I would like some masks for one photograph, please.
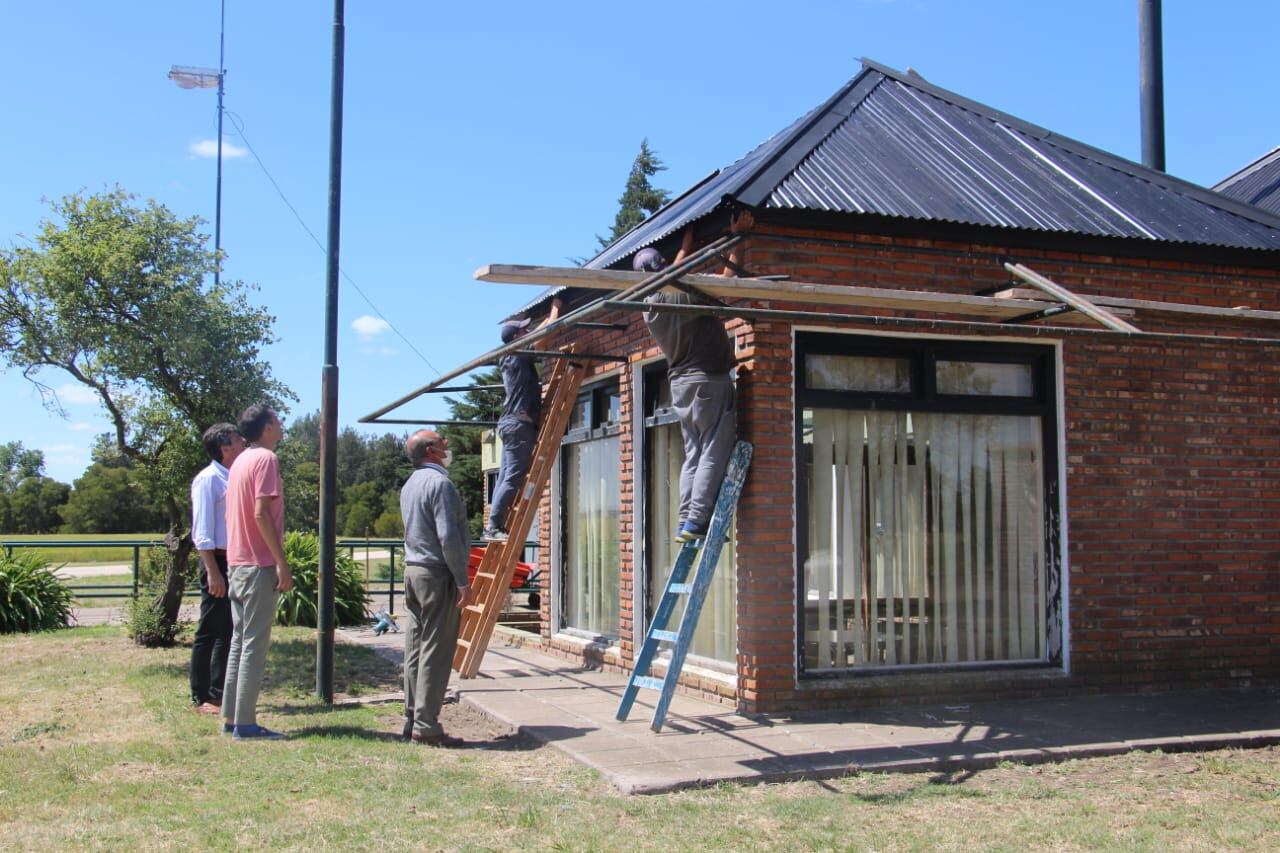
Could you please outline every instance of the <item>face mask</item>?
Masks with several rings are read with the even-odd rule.
[[[440,462],[441,466],[445,468],[449,468],[451,464],[453,457],[452,451],[448,449],[444,449],[443,457]]]

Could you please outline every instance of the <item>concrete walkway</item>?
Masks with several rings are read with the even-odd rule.
[[[1138,749],[1174,751],[1280,744],[1280,690],[1212,691],[1151,695],[1123,695],[942,706],[911,706],[788,715],[741,715],[726,706],[677,694],[661,733],[649,730],[655,692],[643,690],[626,723],[613,719],[626,681],[624,675],[590,670],[521,645],[519,639],[500,631],[493,639],[477,678],[452,683],[464,702],[595,769],[624,793],[652,793],[725,781],[756,782],[838,777],[853,772],[900,772],[980,769],[1004,761],[1029,763],[1118,754]],[[370,631],[341,630],[340,639],[374,647],[391,661],[402,662],[403,634],[374,637]]]

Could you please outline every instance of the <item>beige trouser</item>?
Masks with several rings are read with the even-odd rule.
[[[446,568],[411,566],[405,567],[405,602],[408,613],[405,637],[404,679],[406,707],[405,731],[423,737],[441,735],[443,731],[438,719],[450,677],[453,656],[456,651],[461,611],[456,605],[458,591],[451,574]]]
[[[278,595],[276,588],[278,581],[276,567],[233,565],[229,569],[228,596],[231,601],[233,628],[223,693],[222,716],[226,722],[236,725],[256,725],[256,705],[263,678]]]

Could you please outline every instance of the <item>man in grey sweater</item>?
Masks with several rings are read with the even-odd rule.
[[[680,499],[676,540],[685,544],[705,537],[736,437],[735,388],[731,373],[736,363],[733,346],[721,321],[710,314],[649,311],[643,312],[644,321],[666,357],[672,402],[681,426],[685,456],[681,471],[679,487]],[[654,248],[644,248],[633,257],[634,270],[655,273],[667,265],[662,255]],[[646,299],[651,304],[695,305],[700,304],[684,292],[661,292]],[[690,230],[677,262],[686,254],[692,234]]]
[[[447,440],[434,431],[420,430],[409,437],[404,450],[416,469],[401,490],[400,503],[405,535],[405,603],[408,613],[405,640],[404,678],[406,707],[405,738],[431,746],[455,746],[461,742],[445,734],[438,718],[446,693],[458,636],[461,611],[472,600],[467,571],[470,541],[465,506],[446,472],[453,456],[447,447]]]

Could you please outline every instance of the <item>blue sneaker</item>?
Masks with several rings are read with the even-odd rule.
[[[705,526],[700,528],[689,522],[685,522],[680,525],[679,530],[675,537],[675,541],[686,544],[700,540],[705,538],[707,530]]]
[[[238,725],[234,727],[232,736],[234,740],[281,740],[286,739],[286,735],[282,733],[273,731],[261,726],[256,725]]]

